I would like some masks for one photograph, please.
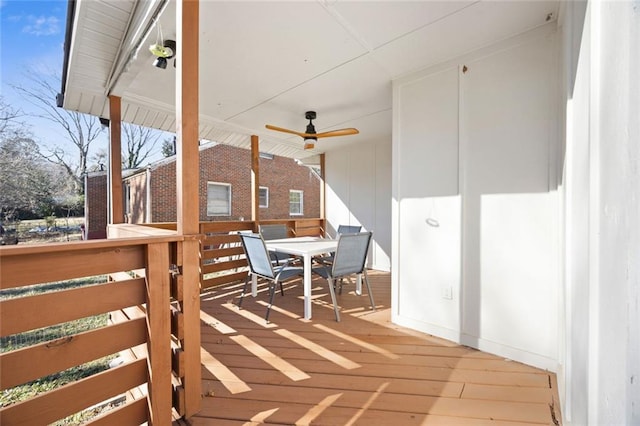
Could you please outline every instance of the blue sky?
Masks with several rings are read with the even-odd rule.
[[[55,72],[61,74],[64,51],[63,50],[66,22],[67,0],[40,1],[32,0],[0,0],[0,70],[1,92],[6,102],[15,107],[21,109],[27,114],[35,108],[22,100],[10,85],[29,86],[29,82],[24,76],[35,69],[39,72]],[[37,141],[52,145],[64,144],[62,132],[48,123],[25,116],[24,121],[32,125],[33,138]],[[55,87],[60,87],[58,82]]]
[[[61,75],[64,55],[64,42],[66,27],[67,0],[52,0],[48,1],[32,0],[0,0],[0,92],[7,103],[28,113],[35,111],[35,107],[22,99],[10,85],[17,85],[25,87],[32,83],[24,77],[26,72],[34,72]],[[74,154],[77,152],[72,144],[66,140],[66,132],[56,125],[44,120],[25,116],[23,120],[32,126],[31,130],[35,141],[50,148],[61,147],[65,152]],[[108,132],[104,131],[100,137],[92,145],[90,156],[98,150],[106,150],[108,145]],[[156,154],[150,160],[160,159],[161,139],[156,146]],[[57,81],[54,86],[58,91],[61,83]]]
[[[0,0],[1,30],[2,80],[13,78],[20,72],[23,65],[43,62],[54,63],[61,67],[63,54],[63,44],[65,32],[67,0],[43,1],[24,0],[14,1]]]

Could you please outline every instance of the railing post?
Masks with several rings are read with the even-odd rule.
[[[200,410],[202,396],[201,387],[201,359],[200,298],[200,239],[185,239],[182,243],[182,270],[183,298],[181,305],[184,321],[184,337],[182,345],[185,356],[184,361],[184,377],[183,384],[185,395],[185,417],[189,418]]]
[[[170,425],[172,421],[172,385],[171,381],[172,373],[171,350],[170,291],[169,266],[169,245],[165,243],[154,243],[147,246],[147,274],[146,278],[147,294],[148,360],[148,380],[150,425]]]

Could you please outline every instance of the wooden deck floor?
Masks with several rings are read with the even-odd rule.
[[[560,421],[556,383],[554,374],[406,329],[390,323],[390,274],[371,272],[370,277],[377,308],[375,312],[369,310],[368,297],[357,297],[349,285],[339,299],[342,309],[342,322],[335,322],[326,283],[318,278],[314,280],[313,320],[303,320],[302,285],[299,280],[285,286],[285,295],[276,294],[270,325],[264,322],[266,292],[262,291],[257,298],[246,297],[241,311],[235,306],[241,286],[221,287],[202,296],[202,323],[203,401],[201,411],[188,422],[193,425],[255,425],[259,424],[300,425],[403,425],[556,424]]]

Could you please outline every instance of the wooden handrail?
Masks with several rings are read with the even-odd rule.
[[[131,388],[148,389],[148,394],[128,401],[126,405],[101,415],[95,424],[113,424],[125,421],[170,424],[173,407],[181,416],[190,417],[199,410],[201,398],[200,331],[200,292],[210,286],[239,281],[246,277],[244,253],[240,248],[237,231],[256,231],[259,224],[250,221],[204,222],[200,224],[200,235],[178,236],[171,224],[151,225],[113,225],[114,234],[129,237],[102,240],[5,247],[0,248],[0,290],[23,292],[22,287],[92,277],[102,277],[98,282],[89,286],[11,299],[0,300],[0,338],[110,311],[111,325],[94,330],[77,333],[0,354],[0,386],[2,390],[123,350],[133,355],[120,367],[105,371],[19,403],[0,408],[0,424],[29,423],[35,410],[40,410],[38,421],[52,422]],[[324,221],[320,219],[267,220],[260,223],[286,223],[291,235],[324,235]],[[196,271],[214,271],[209,278]]]
[[[7,295],[11,292],[20,293],[21,297],[0,299],[0,337],[6,338],[25,332],[115,311],[124,311],[140,306],[141,316],[133,316],[115,324],[80,333],[75,332],[50,341],[32,343],[26,347],[1,353],[0,385],[2,390],[91,361],[146,343],[147,355],[125,362],[121,367],[110,369],[0,409],[0,424],[28,424],[53,422],[136,387],[146,385],[148,392],[143,405],[150,416],[143,421],[155,424],[170,424],[172,419],[173,390],[171,317],[171,263],[181,244],[199,244],[199,240],[175,235],[0,248],[0,287]],[[89,278],[101,277],[96,284],[32,295],[20,289],[27,285],[35,285],[34,289],[60,281]],[[119,418],[140,418],[142,404],[131,401],[131,408],[114,411],[112,420],[107,413],[99,421],[108,424]],[[119,281],[109,281],[110,276],[119,277]],[[197,353],[199,363],[199,339]]]

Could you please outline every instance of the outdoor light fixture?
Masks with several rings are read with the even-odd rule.
[[[149,49],[152,54],[156,57],[152,65],[157,68],[166,69],[167,61],[175,57],[176,51],[176,42],[173,40],[166,40],[161,44],[157,43],[150,46]]]
[[[158,68],[165,69],[166,69],[167,63],[167,59],[163,57],[158,57],[154,60],[153,65],[153,66]]]

